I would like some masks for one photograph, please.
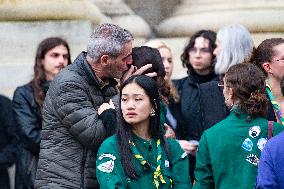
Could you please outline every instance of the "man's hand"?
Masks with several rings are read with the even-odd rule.
[[[110,103],[103,103],[98,109],[98,113],[99,115],[104,111],[108,109],[115,109],[114,103],[113,102],[111,98],[109,102]]]
[[[152,64],[147,64],[138,69],[137,68],[136,66],[131,65],[129,69],[126,71],[121,79],[121,82],[123,82],[133,75],[141,75],[147,70],[152,67]],[[156,72],[151,72],[153,73],[144,74],[150,77],[154,77],[158,75],[157,74]]]
[[[190,142],[192,141],[183,140],[179,140],[179,143],[181,147],[187,154],[192,154],[190,155],[196,156],[197,148],[198,148],[198,144],[196,143]]]

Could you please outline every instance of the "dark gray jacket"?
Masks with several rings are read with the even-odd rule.
[[[95,166],[97,152],[100,145],[107,136],[106,131],[101,121],[98,117],[97,110],[102,103],[107,102],[117,93],[115,86],[117,84],[115,80],[110,79],[110,83],[106,86],[102,86],[91,67],[86,61],[86,53],[82,52],[70,66],[60,72],[53,80],[47,93],[43,109],[43,116],[42,137],[40,149],[39,161],[35,186],[37,188],[90,188],[94,189],[99,187],[95,176],[96,164]]]

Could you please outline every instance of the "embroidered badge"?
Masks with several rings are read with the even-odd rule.
[[[246,157],[246,161],[247,161],[252,164],[256,166],[257,166],[259,162],[259,158],[255,155],[254,154],[250,154]]]
[[[242,148],[247,151],[251,151],[253,147],[253,142],[248,138],[246,138],[242,144]]]
[[[167,160],[165,160],[165,167],[167,168],[171,167],[169,165],[169,161]]]
[[[110,154],[101,154],[98,159],[98,160],[102,160],[104,158],[109,158],[113,160],[117,159],[116,158],[114,155]]]
[[[249,132],[249,136],[253,138],[257,137],[260,133],[261,131],[260,127],[258,126],[254,126],[250,128]]]
[[[187,156],[187,153],[185,151],[181,156],[182,160],[183,159]]]
[[[267,142],[267,139],[265,138],[260,138],[257,143],[258,148],[262,151]]]
[[[101,164],[98,166],[98,170],[99,170],[106,173],[111,173],[113,171],[114,165],[114,161],[112,160],[105,162]]]

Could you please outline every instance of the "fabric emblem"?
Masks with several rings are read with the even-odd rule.
[[[267,139],[265,138],[260,138],[257,143],[258,148],[262,151],[267,142]]]
[[[258,126],[254,126],[250,128],[249,132],[249,136],[253,138],[257,137],[257,135],[258,137],[261,131],[260,127]]]
[[[187,153],[185,152],[181,155],[181,159],[184,159],[187,155]]]
[[[253,147],[253,142],[248,138],[246,138],[242,144],[242,148],[247,151],[251,151]]]
[[[99,170],[106,173],[111,173],[113,171],[114,165],[114,161],[113,160],[109,160],[109,161],[103,163],[98,166],[98,170]]]
[[[165,167],[167,168],[171,167],[169,165],[169,161],[167,160],[165,160]]]
[[[116,158],[114,155],[110,154],[101,154],[98,159],[98,160],[102,160],[104,158],[109,158],[113,160],[117,159]]]
[[[246,157],[246,161],[247,161],[252,164],[256,166],[257,166],[259,162],[259,158],[254,154],[250,154]]]

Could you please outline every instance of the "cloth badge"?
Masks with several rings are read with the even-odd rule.
[[[167,168],[171,167],[169,165],[169,161],[167,160],[165,160],[165,167]]]
[[[250,154],[246,157],[246,161],[247,161],[252,164],[256,166],[257,166],[259,162],[259,158],[254,154]]]
[[[267,139],[265,138],[260,138],[257,143],[258,148],[262,151],[265,146],[267,142]]]
[[[109,158],[113,160],[117,159],[116,158],[114,155],[110,154],[101,154],[98,159],[98,160],[102,160],[104,158]]]
[[[251,151],[253,147],[253,142],[248,138],[246,138],[242,144],[242,148],[247,151]]]
[[[257,135],[258,137],[261,131],[260,127],[258,126],[252,126],[249,131],[249,136],[253,138],[257,137]]]
[[[99,170],[106,173],[111,173],[113,171],[114,165],[114,161],[113,160],[109,160],[109,161],[103,163],[98,166],[98,170]]]

